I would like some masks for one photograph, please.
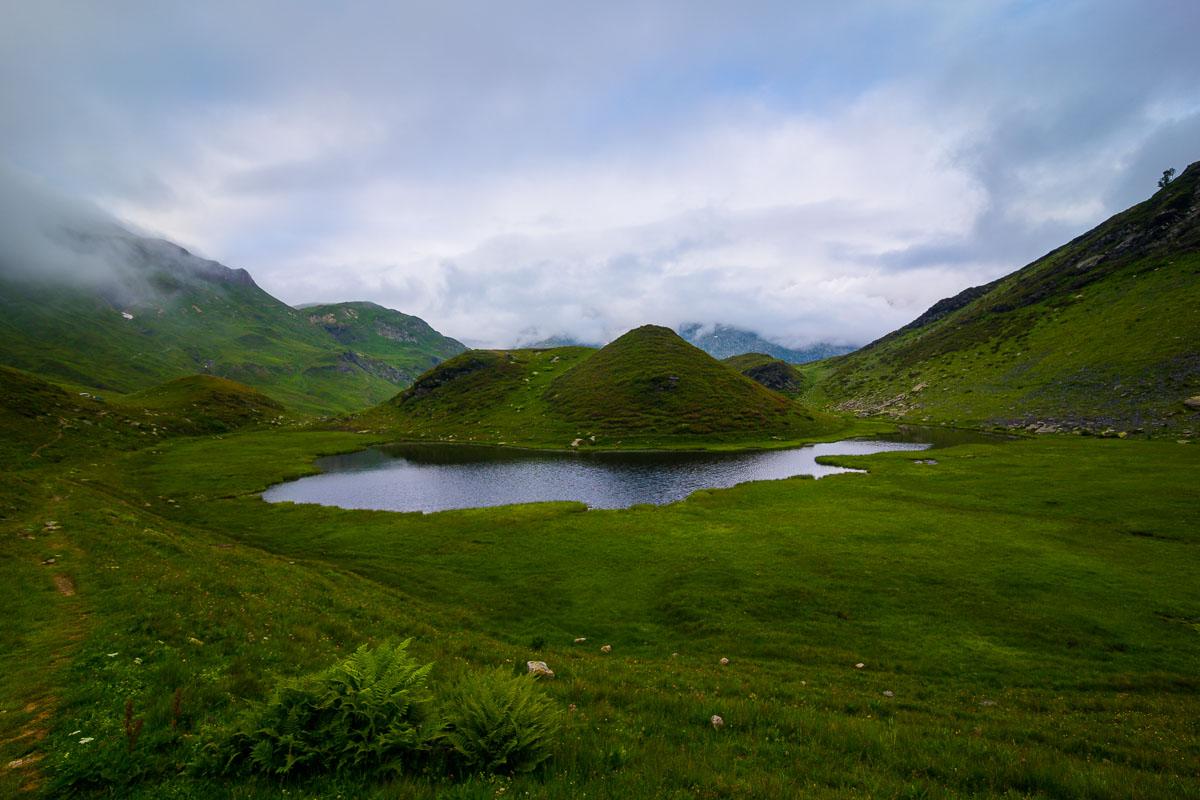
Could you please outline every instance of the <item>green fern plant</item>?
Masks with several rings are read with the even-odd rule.
[[[399,772],[410,766],[427,747],[438,727],[431,714],[432,700],[426,681],[433,664],[420,665],[406,652],[411,639],[396,645],[384,644],[375,648],[359,647],[351,656],[312,676],[280,686],[264,706],[244,718],[228,741],[224,771],[244,770],[283,777],[320,772]]]
[[[544,692],[536,686],[532,677],[500,671],[467,676],[450,692],[443,707],[445,727],[437,739],[449,749],[452,758],[467,772],[512,774],[533,772],[551,757],[553,745],[560,729],[560,715]]]

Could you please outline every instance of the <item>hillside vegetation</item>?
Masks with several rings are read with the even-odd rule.
[[[179,436],[214,435],[250,427],[292,421],[278,402],[247,386],[212,376],[186,376],[129,396],[103,395],[73,387],[67,388],[22,371],[0,366],[0,463],[13,468],[61,461],[72,456],[136,449]]]
[[[434,368],[386,405],[355,420],[351,424],[392,432],[396,436],[578,447],[745,442],[762,444],[827,435],[845,426],[834,417],[813,412],[747,378],[689,344],[665,327],[645,326],[629,332],[598,351],[580,347],[509,351],[470,351]]]
[[[1200,216],[1200,164],[1195,164],[1151,198],[1005,278],[940,302],[914,322],[852,354],[806,368],[817,385],[806,397],[843,411],[889,415],[901,419],[1028,427],[1044,430],[1127,431],[1189,435],[1200,429],[1200,412],[1183,401],[1200,394]]]
[[[68,283],[58,279],[24,277],[0,256],[0,363],[56,380],[110,392],[133,393],[173,378],[204,372],[259,388],[296,410],[318,413],[359,409],[388,398],[436,360],[461,351],[463,346],[434,332],[414,318],[365,304],[347,304],[321,313],[340,319],[352,312],[370,319],[369,335],[353,336],[310,321],[313,311],[296,311],[258,288],[248,273],[200,258],[168,242],[137,237],[119,230],[77,237],[83,264],[103,252],[111,273]]]

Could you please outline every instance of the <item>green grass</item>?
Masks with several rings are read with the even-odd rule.
[[[170,438],[136,450],[68,453],[60,463],[26,462],[0,490],[0,595],[8,616],[0,652],[0,761],[41,752],[37,769],[0,771],[0,793],[12,793],[33,773],[48,793],[65,777],[92,774],[94,753],[140,777],[114,793],[131,797],[275,797],[278,785],[250,780],[219,786],[181,772],[202,731],[266,696],[278,679],[323,669],[362,644],[414,637],[413,651],[439,682],[545,659],[559,676],[545,684],[565,727],[546,774],[506,782],[423,773],[365,786],[353,774],[292,787],[295,796],[492,797],[497,793],[539,797],[1194,797],[1198,794],[1200,611],[1197,475],[1200,453],[1193,444],[1062,438],[938,450],[934,466],[900,453],[838,460],[871,474],[757,483],[701,493],[673,506],[594,512],[563,503],[419,515],[264,504],[255,493],[273,481],[307,472],[315,454],[351,450],[378,436],[260,429],[224,436]],[[126,758],[122,720],[126,699],[146,724],[133,756]],[[58,594],[53,577],[69,577],[76,594]],[[179,688],[183,713],[172,729],[172,699]]]
[[[687,343],[665,327],[647,326],[631,331],[599,351],[580,347],[507,351],[471,351],[437,366],[389,403],[347,422],[348,426],[402,438],[484,442],[557,447],[659,447],[770,446],[837,435],[848,431],[846,420],[812,411],[758,384]]]

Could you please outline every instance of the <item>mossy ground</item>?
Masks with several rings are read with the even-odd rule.
[[[414,650],[443,676],[545,659],[559,676],[544,685],[561,708],[567,731],[546,775],[511,782],[420,774],[365,787],[352,775],[282,789],[297,797],[643,797],[1197,797],[1200,784],[1200,631],[1198,447],[1171,443],[1054,437],[940,450],[933,466],[902,453],[839,459],[870,474],[758,483],[698,494],[673,506],[590,512],[569,502],[421,515],[263,504],[256,493],[272,482],[309,471],[315,454],[357,449],[377,436],[261,429],[226,435],[135,442],[128,450],[86,449],[21,462],[0,488],[0,598],[6,615],[0,642],[0,764],[33,754],[42,760],[0,772],[0,794],[27,788],[62,794],[62,781],[116,768],[120,797],[277,797],[282,787],[268,783],[213,784],[181,773],[199,731],[263,696],[277,678],[322,668],[361,643],[415,636]],[[131,756],[121,727],[126,700],[146,725]],[[27,420],[27,445],[56,426]]]

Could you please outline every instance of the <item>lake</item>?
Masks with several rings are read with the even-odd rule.
[[[578,501],[597,509],[625,508],[637,504],[663,504],[677,501],[700,489],[727,488],[748,481],[781,479],[801,475],[820,477],[855,471],[817,463],[817,457],[831,455],[861,455],[891,451],[919,451],[934,446],[997,440],[969,432],[910,428],[882,439],[855,439],[782,450],[727,453],[663,451],[613,451],[551,452],[473,445],[405,444],[375,447],[352,454],[324,457],[315,462],[322,473],[270,487],[262,496],[268,502],[314,503],[345,508],[426,512],[547,501]]]

